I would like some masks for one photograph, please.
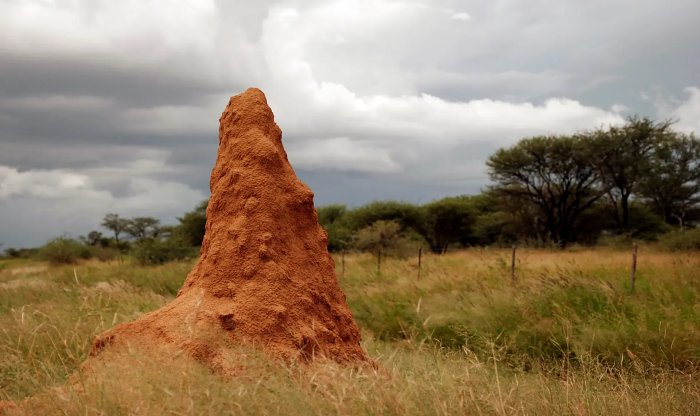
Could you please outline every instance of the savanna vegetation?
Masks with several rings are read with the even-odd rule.
[[[378,201],[352,208],[342,205],[323,206],[318,209],[318,220],[328,233],[330,251],[369,251],[401,256],[415,253],[420,246],[438,254],[454,248],[520,245],[535,247],[565,247],[571,244],[588,245],[628,245],[633,241],[661,241],[660,247],[673,250],[700,247],[695,228],[700,221],[700,142],[695,136],[673,131],[671,122],[656,122],[646,118],[630,117],[626,124],[564,136],[545,136],[526,138],[508,148],[499,149],[486,161],[492,183],[480,194],[449,197],[421,205],[398,201]],[[38,256],[55,263],[69,263],[91,257],[107,260],[127,253],[143,264],[158,264],[195,255],[204,235],[207,201],[204,201],[178,219],[178,225],[163,226],[157,219],[149,217],[122,218],[116,213],[107,213],[100,225],[105,233],[95,230],[80,238],[59,237],[40,249],[6,249],[6,256],[15,258]]]
[[[606,249],[519,250],[515,285],[510,281],[510,249],[474,249],[424,257],[419,278],[414,258],[387,258],[378,274],[373,254],[348,254],[340,281],[354,315],[363,332],[363,345],[381,366],[379,372],[366,368],[345,368],[323,361],[304,368],[274,362],[252,351],[245,351],[241,375],[232,380],[221,378],[195,363],[161,362],[137,356],[115,356],[83,373],[75,373],[88,354],[93,336],[118,323],[131,320],[168,302],[176,293],[193,263],[181,260],[158,266],[142,266],[132,261],[84,261],[76,265],[52,266],[44,262],[17,259],[0,261],[0,400],[18,401],[19,411],[29,414],[325,414],[696,414],[700,395],[697,366],[700,361],[700,282],[697,278],[700,258],[692,253],[660,253],[651,246],[641,246],[638,285],[634,295],[629,290],[629,252]]]
[[[98,229],[78,238],[61,236],[36,249],[7,249],[0,263],[0,400],[14,400],[25,414],[557,414],[697,414],[700,401],[700,277],[700,142],[693,136],[674,131],[671,123],[631,117],[625,125],[564,136],[531,137],[494,153],[487,162],[491,183],[481,194],[450,197],[420,205],[397,201],[379,201],[356,207],[333,205],[318,208],[318,220],[326,229],[341,285],[364,337],[363,344],[381,369],[349,368],[321,362],[303,368],[271,361],[253,351],[243,351],[242,374],[234,380],[222,378],[193,363],[158,362],[137,355],[117,357],[78,373],[96,333],[160,307],[174,297],[190,268],[204,234],[207,201],[180,217],[177,225],[164,225],[150,217],[124,218],[115,213],[106,214]],[[630,288],[630,243],[640,244],[636,288]],[[518,245],[514,281],[511,266],[511,245]],[[418,249],[424,253],[418,269]]]

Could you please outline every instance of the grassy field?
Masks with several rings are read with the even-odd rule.
[[[629,288],[630,253],[607,249],[556,251],[518,251],[517,283],[510,282],[510,250],[472,250],[425,258],[419,279],[415,259],[383,259],[379,274],[375,257],[367,254],[349,255],[341,282],[356,320],[363,331],[364,346],[380,365],[380,371],[318,363],[305,367],[288,367],[246,350],[243,375],[226,380],[191,362],[179,362],[169,357],[116,356],[86,371],[77,371],[87,355],[94,336],[120,322],[131,320],[170,301],[192,266],[191,261],[155,267],[89,262],[77,266],[51,267],[41,263],[0,260],[0,399],[18,403],[12,414],[381,414],[530,414],[542,415],[647,414],[700,414],[700,257],[695,253],[661,253],[642,246],[635,294]]]

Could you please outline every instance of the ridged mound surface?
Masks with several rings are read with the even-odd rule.
[[[231,98],[220,120],[218,157],[211,176],[211,196],[207,211],[206,232],[200,257],[177,296],[171,303],[132,322],[121,324],[101,335],[94,341],[92,355],[97,355],[108,346],[127,345],[143,348],[173,347],[216,369],[236,368],[229,353],[238,344],[251,344],[272,356],[289,360],[309,361],[315,357],[323,357],[339,362],[369,361],[360,344],[360,335],[335,276],[334,263],[327,250],[327,235],[318,222],[311,190],[297,178],[289,162],[281,141],[282,132],[276,124],[263,92],[257,89],[249,89],[244,93]]]

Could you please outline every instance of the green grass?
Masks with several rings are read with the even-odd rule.
[[[606,365],[676,370],[694,370],[700,360],[700,309],[697,301],[700,296],[700,260],[689,254],[668,255],[642,252],[636,292],[632,294],[629,287],[629,254],[597,251],[545,252],[525,251],[520,254],[516,284],[511,283],[508,253],[504,251],[474,250],[441,257],[428,257],[420,280],[409,261],[388,260],[378,276],[374,259],[367,255],[354,257],[345,262],[350,265],[343,283],[356,319],[381,340],[413,339],[434,341],[445,347],[458,348],[465,345],[481,359],[490,356],[492,343],[504,350],[506,363],[527,368],[538,362],[566,359],[575,364],[582,358],[592,358]]]
[[[380,372],[321,363],[305,367],[289,367],[243,349],[238,356],[244,369],[235,379],[225,379],[194,363],[140,356],[116,356],[79,373],[95,334],[166,304],[176,293],[193,263],[184,261],[149,268],[130,264],[87,262],[79,265],[55,267],[33,262],[0,261],[0,400],[18,401],[20,414],[540,414],[696,414],[700,396],[700,305],[700,255],[660,253],[641,248],[637,288],[633,295],[629,287],[629,253],[609,250],[518,251],[517,283],[511,284],[508,250],[472,250],[441,256],[426,256],[419,280],[414,259],[383,259],[381,273],[376,273],[376,257],[365,254],[347,256],[345,274],[340,280],[354,315],[363,332],[363,345],[380,364]]]

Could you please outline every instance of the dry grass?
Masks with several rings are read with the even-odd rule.
[[[213,414],[534,414],[538,415],[649,414],[697,414],[700,395],[697,366],[700,341],[699,256],[688,254],[664,254],[641,248],[637,293],[628,293],[630,253],[605,250],[577,250],[562,252],[520,250],[516,286],[510,284],[509,250],[472,250],[441,256],[426,256],[420,281],[412,259],[385,259],[381,274],[376,274],[376,259],[369,255],[353,255],[346,258],[347,270],[341,282],[363,333],[365,347],[382,366],[379,372],[320,363],[305,367],[286,366],[244,349],[238,358],[245,369],[238,378],[224,379],[193,363],[165,357],[143,357],[137,352],[110,357],[87,371],[78,372],[95,334],[158,307],[171,299],[192,264],[178,263],[149,268],[130,265],[86,263],[76,267],[45,267],[40,264],[0,263],[0,400],[17,400],[16,414]]]

